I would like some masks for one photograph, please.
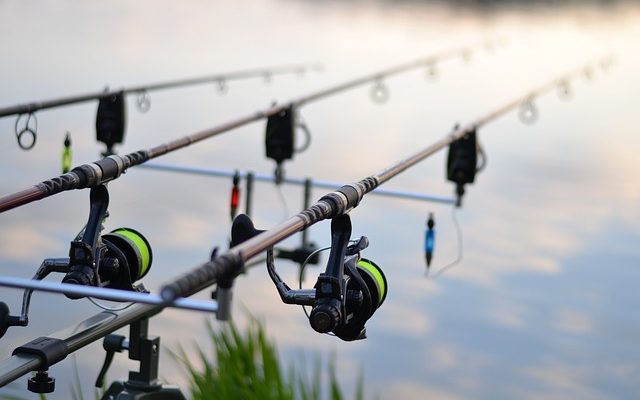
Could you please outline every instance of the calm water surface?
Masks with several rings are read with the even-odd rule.
[[[535,101],[542,118],[533,126],[524,126],[513,112],[479,131],[488,156],[488,166],[469,190],[458,216],[464,235],[464,262],[436,280],[425,279],[422,245],[425,216],[434,211],[437,225],[436,269],[457,257],[457,242],[450,207],[369,196],[353,213],[354,235],[368,235],[372,246],[363,254],[383,267],[390,285],[387,302],[368,324],[368,340],[349,344],[312,331],[300,309],[282,304],[264,269],[255,268],[236,282],[234,317],[244,326],[248,312],[264,321],[287,364],[309,362],[318,354],[336,354],[341,381],[352,391],[359,372],[364,374],[367,396],[385,398],[634,398],[639,391],[640,355],[636,341],[640,331],[640,297],[637,292],[640,228],[638,69],[639,8],[631,6],[564,8],[462,9],[427,3],[250,1],[186,2],[150,1],[81,2],[72,0],[33,2],[0,1],[0,106],[130,84],[293,62],[322,61],[325,73],[232,83],[224,96],[212,85],[152,94],[152,110],[140,115],[130,100],[127,138],[121,153],[149,147],[339,81],[449,47],[501,36],[508,46],[443,63],[433,81],[421,69],[387,80],[391,96],[384,106],[369,101],[369,86],[303,107],[301,112],[314,137],[311,148],[286,167],[289,175],[350,182],[376,172],[446,134],[456,122],[468,122],[554,76],[609,52],[617,54],[617,64],[606,73],[598,69],[592,81],[581,77],[573,82],[570,102],[552,92]],[[227,204],[231,181],[176,175],[135,169],[111,185],[109,229],[127,225],[143,232],[154,246],[154,266],[145,283],[151,290],[206,260],[212,246],[226,244],[229,228]],[[69,242],[87,220],[88,192],[77,190],[0,215],[0,273],[29,278],[44,258],[66,256]],[[72,133],[75,164],[94,161],[102,148],[94,142],[95,103],[39,112],[39,142],[31,152],[18,149],[13,132],[14,118],[0,118],[0,195],[9,194],[57,174],[65,131]],[[263,157],[263,123],[257,123],[163,158],[161,162],[271,172],[274,166]],[[12,328],[0,342],[0,357],[7,357],[15,346],[71,325],[99,311],[89,303],[53,295],[35,294],[29,328]],[[170,309],[151,321],[151,329],[168,349],[198,343],[206,347],[205,315]],[[257,184],[254,211],[258,226],[269,228],[300,208],[302,190],[284,186],[285,206],[273,185]],[[49,398],[67,398],[75,364],[88,397],[103,356],[99,342],[52,368],[59,390]],[[454,188],[444,180],[444,152],[390,182],[388,187],[449,195]],[[185,385],[184,379],[165,351],[160,374],[170,382]],[[108,378],[121,379],[134,364],[118,354]],[[310,229],[311,240],[323,245],[330,243],[328,222]],[[15,394],[30,398],[24,378],[0,391],[0,397]],[[19,308],[21,293],[3,288],[0,295],[15,314]],[[295,265],[281,262],[280,273],[294,283]]]

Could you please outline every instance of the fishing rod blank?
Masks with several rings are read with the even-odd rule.
[[[288,103],[296,108],[311,102],[372,82],[375,82],[373,93],[377,92],[383,92],[388,90],[382,83],[384,79],[413,69],[425,67],[429,68],[443,61],[455,59],[466,53],[471,53],[477,47],[483,46],[486,42],[474,45],[466,46],[442,51],[434,54],[378,71],[334,86],[299,98]],[[380,94],[380,97],[388,96],[388,94]]]
[[[199,175],[219,177],[236,177],[236,171],[225,170],[221,169],[174,165],[154,162],[140,165],[145,169]],[[456,200],[449,196],[442,196],[426,194],[416,192],[393,189],[377,188],[372,194],[396,198],[434,202],[446,204],[454,204]],[[317,188],[332,189],[339,186],[339,183],[323,180],[309,179],[311,186]],[[282,182],[289,184],[303,186],[307,185],[307,179],[285,177]],[[274,176],[263,174],[253,173],[253,178],[255,181],[268,182],[275,182],[276,180]],[[245,179],[250,173],[237,171],[237,176],[241,179]]]
[[[141,164],[149,160],[217,135],[262,119],[272,117],[300,105],[343,91],[370,81],[380,76],[384,77],[414,68],[420,65],[427,64],[453,57],[460,53],[460,49],[443,52],[389,69],[324,90],[291,101],[285,105],[275,105],[268,108],[225,123],[146,150],[142,150],[123,156],[112,155],[96,162],[89,164],[85,164],[75,168],[70,172],[40,183],[28,189],[0,198],[0,213],[8,210],[67,190],[80,189],[99,185],[115,179],[128,168]]]
[[[94,187],[116,179],[129,168],[143,163],[149,160],[217,135],[250,122],[263,118],[262,114],[239,119],[217,127],[199,132],[146,150],[142,150],[122,156],[112,155],[90,164],[86,164],[76,167],[69,172],[39,183],[28,189],[0,198],[0,213],[25,204],[69,190]]]
[[[139,103],[148,104],[148,92],[215,82],[222,85],[229,81],[260,77],[268,78],[275,75],[290,74],[301,74],[307,71],[319,71],[323,67],[319,64],[300,64],[298,65],[280,66],[214,74],[193,78],[175,80],[171,81],[126,87],[115,90],[109,90],[33,102],[0,108],[0,117],[23,114],[31,114],[39,110],[47,109],[86,102],[116,95],[121,93],[126,94],[136,93],[141,97]],[[139,106],[144,110],[146,106]]]
[[[269,230],[265,231],[234,247],[214,260],[204,264],[163,287],[160,295],[168,301],[202,289],[208,286],[211,278],[221,271],[234,277],[242,268],[243,263],[263,252],[296,233],[309,227],[320,221],[333,218],[347,213],[358,205],[364,196],[394,177],[451,144],[510,111],[557,86],[559,82],[568,81],[575,76],[583,73],[585,67],[581,67],[549,82],[537,88],[478,119],[469,125],[457,129],[424,149],[376,174],[349,185],[343,186],[339,189],[324,196],[315,204]],[[610,56],[604,60],[611,60]]]

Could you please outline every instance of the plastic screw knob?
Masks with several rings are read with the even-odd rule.
[[[34,393],[50,393],[54,392],[55,388],[55,379],[48,375],[47,371],[37,371],[35,376],[28,380],[28,390]]]
[[[310,314],[310,324],[314,330],[320,333],[327,333],[333,331],[339,323],[340,317],[338,309],[334,305],[328,304],[322,304],[315,307]]]

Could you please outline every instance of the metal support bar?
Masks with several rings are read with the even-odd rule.
[[[221,169],[174,165],[154,162],[140,165],[143,168],[170,172],[190,174],[218,177],[233,177],[236,171]],[[435,202],[445,204],[455,204],[455,199],[450,196],[445,196],[426,194],[415,192],[395,189],[377,188],[372,194],[383,196],[396,198],[422,201]],[[263,182],[275,182],[273,175],[262,174],[258,174],[250,172],[240,172],[240,177],[249,179],[250,175],[253,180]],[[322,180],[312,180],[312,188],[333,189],[340,186],[341,183]],[[284,177],[282,183],[297,185],[306,185],[307,178]],[[249,196],[249,186],[247,186],[247,196]],[[247,211],[251,208],[247,206]]]
[[[245,177],[246,179],[246,192],[245,211],[246,215],[251,216],[252,212],[253,183],[254,185],[255,176],[253,172],[247,172]]]
[[[170,307],[198,311],[212,312],[214,313],[218,311],[218,304],[210,301],[201,301],[184,298],[177,299],[172,303],[168,303],[157,295],[116,289],[95,287],[36,280],[4,276],[0,276],[0,286],[22,289],[74,295],[84,297],[89,297],[112,301],[139,303],[153,305],[162,305],[165,307]]]
[[[304,180],[304,190],[303,205],[303,209],[307,209],[311,204],[312,179],[308,178]],[[301,240],[302,248],[305,249],[308,247],[308,231],[304,230],[301,236],[302,236]],[[335,187],[339,185],[335,185]]]

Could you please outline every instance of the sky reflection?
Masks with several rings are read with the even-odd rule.
[[[127,137],[122,153],[144,148],[201,129],[336,82],[446,48],[498,36],[508,38],[508,47],[474,53],[467,64],[462,59],[440,64],[437,78],[429,80],[424,69],[389,79],[390,100],[382,106],[369,101],[369,86],[303,107],[301,112],[314,137],[310,149],[286,166],[289,175],[350,182],[379,171],[447,133],[456,122],[468,122],[536,85],[612,50],[619,61],[608,73],[597,69],[592,80],[576,79],[568,103],[552,92],[536,101],[542,117],[534,126],[524,126],[513,112],[480,130],[480,139],[490,159],[487,168],[467,191],[464,208],[457,213],[464,232],[464,261],[434,281],[425,279],[422,246],[424,221],[429,210],[436,213],[437,239],[435,269],[456,258],[455,232],[449,207],[369,197],[353,213],[354,235],[368,235],[372,246],[364,253],[383,268],[390,284],[388,299],[368,324],[368,340],[349,344],[312,332],[300,309],[282,304],[263,269],[257,266],[236,282],[234,317],[243,326],[249,313],[263,320],[287,363],[310,362],[317,352],[337,355],[340,378],[350,390],[363,370],[367,396],[385,398],[490,399],[513,398],[629,398],[640,392],[637,338],[640,331],[640,298],[637,293],[640,228],[640,175],[637,165],[640,92],[636,84],[640,68],[638,7],[626,2],[610,6],[461,8],[441,2],[305,2],[254,0],[240,8],[233,2],[147,2],[0,2],[1,105],[130,84],[292,62],[323,61],[324,74],[233,83],[224,97],[210,86],[153,94],[151,112],[139,115],[130,103]],[[229,181],[131,169],[124,178],[110,184],[111,202],[108,230],[127,225],[144,232],[154,248],[154,266],[145,283],[151,289],[206,260],[213,246],[227,243]],[[69,242],[86,221],[89,193],[77,190],[0,215],[0,273],[30,278],[43,258],[66,256]],[[1,118],[0,195],[11,193],[57,174],[65,131],[72,132],[75,164],[93,161],[101,149],[94,141],[94,104],[38,113],[40,133],[35,149],[26,153],[16,147],[12,118]],[[270,172],[274,166],[263,157],[263,124],[259,122],[168,156],[162,162]],[[98,311],[87,302],[72,302],[56,295],[36,294],[29,329],[13,328],[0,342],[1,356],[30,339],[69,326]],[[151,320],[151,329],[168,349],[207,343],[203,314],[170,310]],[[255,212],[257,226],[268,228],[299,209],[302,201],[300,188],[284,187],[285,207],[272,185],[259,184]],[[444,180],[444,152],[389,182],[388,187],[442,194],[452,193],[453,187]],[[78,368],[88,396],[102,356],[100,343],[77,353]],[[60,387],[52,398],[68,398],[73,363],[68,359],[53,369]],[[186,384],[175,363],[162,362],[161,375],[174,384]],[[109,379],[123,378],[133,365],[121,355],[114,360]],[[321,245],[329,243],[329,223],[312,228],[310,238]],[[20,293],[2,288],[0,295],[15,313],[19,307]],[[278,269],[289,282],[295,282],[296,267],[283,261]],[[25,378],[0,391],[0,396],[25,392]],[[305,285],[312,285],[317,266],[310,270]]]

